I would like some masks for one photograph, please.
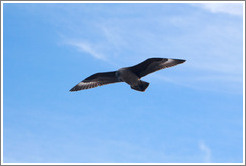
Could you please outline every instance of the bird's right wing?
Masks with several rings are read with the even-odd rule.
[[[136,74],[139,78],[143,77],[149,74],[162,69],[174,66],[184,62],[186,61],[181,59],[177,59],[159,58],[150,58],[134,66],[128,68],[132,71],[132,72]]]
[[[71,91],[75,91],[87,89],[93,88],[95,87],[104,85],[112,83],[120,82],[117,77],[116,75],[116,71],[112,72],[97,73],[92,75],[88,77],[79,83],[71,89],[69,90]]]

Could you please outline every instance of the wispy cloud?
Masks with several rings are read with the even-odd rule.
[[[230,15],[238,16],[242,14],[242,3],[194,3],[198,10],[205,10],[215,13],[227,13],[220,17],[214,17],[214,19],[208,19],[212,15],[201,15],[194,13],[171,14],[165,18],[165,12],[155,13],[157,17],[148,17],[153,15],[151,14],[142,15],[138,10],[132,10],[132,15],[123,17],[122,16],[126,9],[120,5],[114,5],[120,10],[116,10],[115,13],[106,13],[107,19],[96,17],[92,19],[86,18],[81,19],[80,16],[85,15],[84,10],[73,11],[69,11],[67,18],[61,18],[67,20],[71,17],[76,17],[76,21],[71,21],[67,29],[62,32],[65,41],[71,41],[65,43],[76,48],[80,51],[96,59],[101,60],[117,68],[136,64],[147,58],[154,57],[181,58],[188,60],[182,67],[182,74],[177,73],[163,76],[159,76],[161,80],[183,86],[195,89],[212,90],[237,93],[242,93],[242,74],[243,69],[242,60],[242,30],[241,21],[232,17],[227,17]],[[182,6],[182,8],[192,8],[190,4]],[[139,9],[146,9],[139,5]],[[168,9],[164,5],[163,9]],[[67,33],[72,31],[74,33]]]
[[[205,141],[200,141],[199,143],[199,147],[202,152],[204,155],[204,162],[209,163],[211,163],[211,149],[203,142]]]
[[[80,42],[82,41],[77,42],[71,41],[69,42],[67,42],[67,44],[72,46],[76,47],[79,51],[87,53],[93,57],[100,60],[106,60],[106,57],[100,53],[98,53],[96,49],[90,44],[86,42]]]
[[[103,33],[104,36],[107,41],[111,46],[112,47],[114,47],[114,49],[118,50],[125,46],[126,44],[126,43],[122,37],[122,36],[118,34],[120,33],[116,31],[118,30],[111,28],[109,28],[109,27],[105,25],[101,25],[100,28]]]
[[[242,16],[243,16],[243,4],[241,3],[201,3],[199,4],[192,4],[195,6],[200,7],[213,13],[224,13],[233,15]]]
[[[117,68],[119,68],[119,66],[115,61],[109,53],[108,55],[106,50],[105,52],[105,47],[108,47],[103,42],[91,44],[92,43],[80,40],[72,40],[68,39],[68,40],[65,39],[63,43],[63,44],[75,47],[79,51],[88,55],[98,60],[105,62],[111,66]]]

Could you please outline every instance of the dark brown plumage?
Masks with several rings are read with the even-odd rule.
[[[139,79],[149,74],[159,70],[177,65],[182,63],[186,61],[184,60],[179,59],[157,58],[150,58],[134,66],[122,68],[116,71],[110,72],[97,73],[90,76],[85,79],[72,88],[70,91],[75,91],[87,89],[112,83],[123,82],[125,82],[130,85],[132,89],[144,92],[150,83],[148,83]]]

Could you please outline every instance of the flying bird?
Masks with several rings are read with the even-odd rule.
[[[186,60],[179,59],[159,58],[150,58],[134,66],[121,68],[120,69],[116,71],[108,72],[97,73],[90,76],[85,79],[69,90],[72,91],[76,91],[93,88],[104,85],[113,83],[124,82],[130,85],[131,88],[138,91],[144,92],[147,88],[149,85],[149,83],[141,80],[141,78],[149,74],[159,70],[177,65],[185,62]]]

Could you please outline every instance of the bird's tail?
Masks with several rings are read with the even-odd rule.
[[[146,90],[149,85],[149,83],[144,81],[142,81],[140,80],[138,85],[134,86],[131,86],[132,89],[143,92]]]

